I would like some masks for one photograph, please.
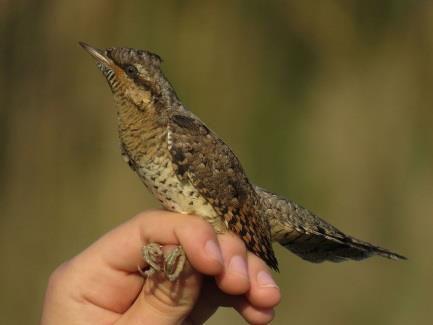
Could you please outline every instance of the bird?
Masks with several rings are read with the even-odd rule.
[[[96,61],[96,65],[105,77],[112,92],[117,110],[118,132],[122,157],[166,210],[180,213],[198,215],[211,224],[217,234],[232,232],[243,240],[248,250],[264,260],[269,267],[278,271],[278,262],[273,251],[272,242],[277,242],[303,259],[315,263],[327,261],[338,262],[349,260],[360,260],[376,255],[395,260],[407,259],[402,255],[347,235],[309,210],[292,201],[252,183],[247,176],[239,160],[231,148],[184,105],[161,69],[162,60],[158,55],[149,51],[124,47],[100,49],[79,41],[79,43]],[[142,255],[150,267],[145,273],[149,276],[156,272],[163,272],[172,281],[176,280],[182,271],[186,256],[181,246],[168,256],[164,256],[159,243],[150,243],[143,248]]]

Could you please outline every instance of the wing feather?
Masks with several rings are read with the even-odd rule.
[[[226,144],[211,131],[198,119],[188,112],[182,114],[175,114],[171,116],[169,124],[168,137],[169,150],[178,175],[182,180],[190,182],[207,202],[211,204],[230,230],[240,236],[245,243],[248,249],[266,261],[271,268],[278,269],[277,262],[271,244],[270,228],[266,219],[261,215],[260,202],[257,194],[247,178],[239,161],[235,155]]]

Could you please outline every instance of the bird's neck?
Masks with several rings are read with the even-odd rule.
[[[162,145],[166,140],[168,121],[170,116],[175,112],[186,110],[183,106],[169,82],[161,75],[155,81],[151,91],[144,92],[132,89],[127,89],[129,93],[115,96],[118,112],[118,120],[119,134],[122,145],[133,159],[137,161],[145,157],[151,157]]]
[[[123,147],[126,151],[129,157],[138,163],[145,159],[151,158],[166,139],[167,121],[167,115],[156,104],[152,102],[140,107],[124,101],[123,104],[117,103],[118,113],[118,125],[119,137]]]

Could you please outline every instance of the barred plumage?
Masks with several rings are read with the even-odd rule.
[[[259,256],[273,269],[278,269],[278,264],[273,251],[271,242],[276,241],[304,259],[313,262],[331,261],[337,262],[349,259],[358,260],[374,255],[378,255],[393,259],[401,259],[405,257],[347,235],[297,204],[254,185],[249,180],[236,156],[225,143],[202,122],[183,106],[172,87],[160,69],[161,58],[148,51],[123,48],[96,49],[80,43],[97,61],[98,66],[106,78],[114,95],[118,110],[119,134],[123,156],[130,166],[165,208],[178,212],[196,214],[209,221],[218,233],[232,231],[242,239],[249,250]]]

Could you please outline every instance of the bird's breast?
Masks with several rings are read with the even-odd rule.
[[[137,164],[136,172],[146,186],[160,202],[162,206],[171,211],[186,214],[191,214],[201,216],[213,226],[216,232],[223,233],[227,231],[227,227],[222,217],[218,215],[213,207],[197,190],[189,181],[183,181],[178,178],[174,167],[171,161],[169,151],[161,150],[159,155],[155,155],[151,157],[143,157],[141,161]]]

